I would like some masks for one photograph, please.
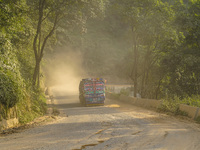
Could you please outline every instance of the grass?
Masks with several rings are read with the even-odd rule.
[[[35,94],[31,97],[33,98],[27,96],[27,98],[23,100],[22,100],[18,103],[17,104],[17,113],[19,120],[19,121],[21,124],[25,124],[32,121],[36,118],[44,115],[45,113],[46,115],[47,108],[45,95],[41,92],[37,93],[33,93]]]
[[[177,101],[169,100],[163,100],[161,105],[158,107],[158,111],[167,112],[174,113],[172,114],[178,115],[180,112],[179,107],[179,103]]]
[[[170,113],[175,115],[188,116],[188,113],[184,111],[182,111],[179,109],[179,105],[182,104],[184,104],[192,106],[196,106],[194,102],[194,101],[195,100],[190,97],[189,99],[185,98],[181,100],[180,98],[176,97],[172,98],[174,99],[170,98],[172,99],[167,99],[163,100],[161,105],[158,107],[158,111]]]

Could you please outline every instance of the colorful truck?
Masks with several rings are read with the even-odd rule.
[[[82,104],[86,106],[100,105],[104,105],[105,97],[105,80],[102,78],[85,78],[87,79],[82,79],[82,80],[79,85],[79,99],[81,103]]]

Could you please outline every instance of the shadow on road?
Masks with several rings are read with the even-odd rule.
[[[54,104],[55,107],[59,109],[71,108],[82,107],[84,107],[79,103],[68,103],[64,104]]]
[[[54,107],[58,108],[59,109],[71,108],[82,107],[81,103],[79,101],[79,96],[76,94],[70,94],[68,93],[64,95],[63,94],[61,95],[56,95],[54,98],[55,104],[54,102]]]
[[[63,99],[77,99],[78,97],[78,95],[64,95],[60,96],[55,96],[54,98],[58,100]]]
[[[120,112],[115,109],[112,109],[108,107],[102,106],[92,106],[86,107],[82,105],[79,101],[79,95],[77,94],[64,93],[60,94],[54,95],[52,102],[54,104],[50,106],[62,110],[62,112],[68,115],[72,116],[76,116],[81,115],[79,116],[86,115],[92,115],[111,114],[118,113]],[[107,104],[107,99],[106,102]]]

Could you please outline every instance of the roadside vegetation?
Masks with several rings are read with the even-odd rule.
[[[159,106],[158,111],[161,111],[166,113],[170,113],[176,115],[188,116],[187,112],[182,111],[179,109],[179,105],[182,104],[188,105],[190,106],[199,107],[200,109],[200,103],[199,99],[200,99],[199,95],[195,95],[194,97],[194,95],[190,97],[186,97],[182,99],[178,97],[175,97],[172,99],[173,98],[167,99],[168,98],[162,99],[162,103],[160,107]],[[199,123],[200,123],[200,119],[198,115],[198,117],[194,119]]]
[[[24,2],[20,3],[20,1],[11,2],[9,1],[0,1],[0,15],[1,20],[0,29],[0,109],[0,120],[4,119],[19,118],[19,123],[25,123],[45,113],[45,102],[43,98],[41,98],[41,93],[36,88],[32,87],[31,82],[32,71],[34,63],[34,57],[31,51],[31,47],[30,40],[31,42],[30,29],[29,24],[27,21],[27,16],[24,14],[26,10]],[[37,111],[35,111],[34,107],[38,107]]]
[[[177,115],[188,116],[188,115],[187,113],[180,110],[179,108],[179,104],[181,103],[180,99],[176,98],[174,99],[166,99],[162,100],[162,104],[158,107],[158,111],[159,111],[172,114]]]

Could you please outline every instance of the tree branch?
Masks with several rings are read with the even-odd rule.
[[[43,56],[44,48],[49,37],[51,37],[56,28],[56,26],[58,22],[58,15],[56,15],[54,22],[54,26],[53,27],[49,33],[45,38],[42,45],[39,59],[41,62],[41,60]]]
[[[54,9],[53,9],[51,10],[47,13],[47,14],[42,20],[42,22],[45,20]]]

